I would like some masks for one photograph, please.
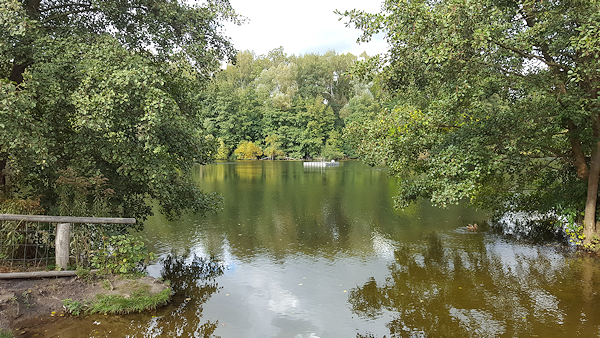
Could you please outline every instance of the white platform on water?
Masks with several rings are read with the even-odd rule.
[[[303,166],[306,167],[339,167],[339,162],[335,162],[331,161],[333,162],[303,162]]]

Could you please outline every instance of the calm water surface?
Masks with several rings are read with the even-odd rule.
[[[148,268],[151,275],[171,280],[176,293],[171,305],[151,313],[119,316],[92,316],[63,319],[38,330],[40,337],[287,337],[293,338],[358,337],[561,337],[567,336],[599,337],[600,313],[597,294],[600,278],[600,266],[596,260],[559,252],[554,245],[520,243],[495,234],[485,227],[477,233],[465,231],[466,224],[486,221],[485,213],[462,207],[439,209],[422,202],[400,212],[392,210],[392,199],[397,187],[384,171],[355,162],[343,162],[339,168],[305,170],[300,162],[261,162],[222,163],[198,168],[195,176],[202,189],[219,192],[226,200],[219,214],[201,217],[189,216],[177,221],[168,221],[158,215],[150,219],[145,231],[153,251],[161,255],[162,260]]]

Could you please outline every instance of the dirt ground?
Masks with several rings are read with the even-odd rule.
[[[95,276],[89,280],[83,280],[76,277],[65,277],[34,279],[0,279],[0,329],[8,329],[17,330],[21,327],[27,327],[56,316],[62,316],[66,315],[62,300],[69,298],[77,301],[94,300],[98,294],[104,294],[111,295],[115,294],[127,297],[134,291],[140,289],[142,283],[149,285],[149,290],[153,295],[169,287],[152,277],[143,277],[135,279],[126,279],[120,276],[103,276]]]

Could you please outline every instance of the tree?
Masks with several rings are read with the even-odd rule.
[[[297,109],[297,122],[300,128],[299,140],[304,158],[312,157],[313,158],[321,155],[327,137],[334,127],[335,117],[334,113],[331,107],[324,103],[323,97],[319,96],[303,100],[298,100]]]
[[[229,149],[233,149],[242,141],[248,139],[256,140],[262,137],[262,127],[261,125],[262,113],[260,109],[260,103],[253,88],[238,88],[235,83],[228,80],[223,80],[219,74],[216,80],[207,86],[207,98],[202,103],[203,107],[202,118],[205,131],[223,140],[225,144]]]
[[[387,111],[365,126],[354,124],[348,132],[363,158],[372,163],[385,163],[395,175],[402,179],[398,206],[424,196],[441,205],[468,198],[475,204],[501,210],[509,209],[584,213],[585,234],[588,244],[595,232],[596,210],[600,172],[600,103],[598,97],[600,78],[600,31],[596,24],[600,19],[600,4],[597,0],[537,1],[531,0],[509,1],[486,0],[477,2],[404,0],[385,2],[381,13],[371,14],[355,10],[344,13],[350,24],[362,29],[364,41],[381,30],[386,34],[391,49],[378,61],[372,58],[358,68],[368,71],[379,68],[390,98]]]
[[[257,146],[254,142],[250,141],[244,141],[235,149],[234,153],[238,159],[256,159],[264,153],[261,148]]]
[[[2,20],[9,29],[2,34],[3,69],[10,68],[9,79],[20,84],[24,70],[35,62],[32,57],[34,42],[47,37],[60,38],[101,34],[105,33],[110,34],[130,50],[152,50],[160,60],[169,60],[173,54],[181,54],[190,59],[203,75],[210,75],[219,65],[219,60],[233,56],[234,50],[228,39],[221,35],[222,20],[231,20],[239,22],[235,13],[227,1],[217,0],[208,1],[204,6],[190,6],[181,1],[140,0],[133,3],[112,0],[106,1],[72,1],[66,0],[36,1],[1,0]]]
[[[230,151],[228,147],[227,147],[222,139],[218,139],[219,143],[219,146],[217,150],[217,155],[216,153],[215,159],[220,160],[227,160],[229,157],[229,153]]]
[[[381,109],[376,99],[369,89],[369,88],[373,86],[373,83],[364,84],[354,80],[354,88],[355,94],[349,101],[340,111],[339,115],[341,119],[343,119],[345,124],[347,125],[354,121],[361,123],[366,120],[374,119],[374,117]]]
[[[264,69],[256,80],[256,89],[260,96],[267,102],[273,105],[276,109],[283,110],[287,110],[291,108],[293,98],[298,88],[296,81],[297,73],[297,66],[293,63],[286,64],[282,63],[268,69]]]
[[[336,116],[341,108],[347,103],[352,94],[352,87],[348,73],[356,58],[353,54],[338,54],[333,51],[329,51],[323,55],[313,54],[307,54],[291,58],[292,62],[298,65],[298,92],[300,96],[306,98],[319,96],[323,97],[332,108]]]
[[[322,152],[321,157],[325,159],[342,159],[344,156],[344,152],[342,151],[343,145],[341,137],[341,133],[335,130],[330,133],[330,134],[323,148]]]
[[[321,155],[325,146],[328,154],[336,158],[345,156],[339,152],[348,149],[347,145],[342,146],[338,137],[344,124],[339,115],[340,110],[357,92],[347,73],[356,57],[350,54],[337,55],[333,50],[323,55],[311,54],[288,56],[281,47],[271,51],[266,55],[256,55],[250,51],[238,52],[236,64],[229,63],[226,69],[216,75],[214,79],[207,87],[206,99],[203,103],[202,119],[206,132],[222,140],[229,149],[234,149],[243,141],[261,142],[272,135],[277,135],[278,149],[289,156],[296,158],[302,158]],[[335,132],[335,142],[328,142]]]
[[[264,150],[264,155],[266,155],[272,160],[276,159],[275,158],[275,157],[282,156],[284,155],[283,151],[280,149],[281,143],[277,141],[279,141],[279,136],[275,134],[271,134],[273,135],[270,135],[265,138],[265,142],[267,146]]]
[[[173,215],[188,211],[201,212],[211,209],[217,200],[213,195],[202,193],[187,175],[194,163],[208,163],[216,152],[216,140],[203,134],[199,117],[202,89],[211,75],[220,68],[219,59],[234,58],[233,49],[228,40],[220,34],[221,20],[237,20],[233,11],[226,1],[209,1],[205,5],[192,7],[180,2],[144,0],[133,3],[117,1],[82,2],[72,1],[30,1],[2,0],[0,4],[0,22],[10,29],[0,31],[0,102],[0,164],[5,172],[10,170],[11,189],[18,195],[43,195],[42,202],[49,212],[55,212],[56,194],[54,187],[59,171],[71,169],[82,177],[106,177],[106,187],[116,192],[110,197],[111,214],[143,218],[152,212],[148,200],[157,199],[164,214]]]

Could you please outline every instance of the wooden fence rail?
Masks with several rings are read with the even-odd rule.
[[[0,221],[15,221],[38,222],[65,223],[80,223],[103,224],[136,224],[136,218],[121,218],[99,217],[82,217],[60,216],[32,215],[4,214],[0,214]]]
[[[136,224],[136,218],[120,218],[98,217],[81,217],[59,216],[33,215],[5,214],[0,214],[0,221],[33,222],[39,222],[56,223],[55,255],[56,261],[56,265],[61,267],[64,271],[67,267],[69,259],[69,240],[71,224],[76,223],[99,224]]]

